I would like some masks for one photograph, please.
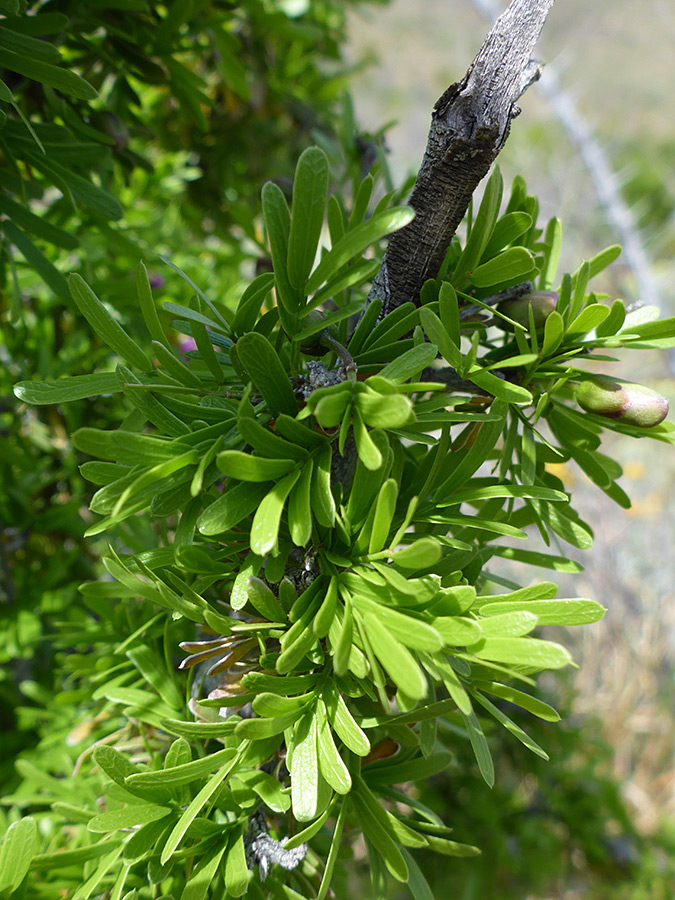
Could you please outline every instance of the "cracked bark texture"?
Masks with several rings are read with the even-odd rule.
[[[554,0],[512,0],[506,11],[498,18],[464,77],[446,90],[434,106],[426,150],[409,203],[416,210],[415,220],[392,236],[370,293],[369,302],[377,298],[382,300],[382,316],[409,300],[418,302],[420,288],[426,280],[436,276],[451,240],[463,218],[475,189],[488,171],[507,139],[512,118],[520,112],[515,105],[519,96],[540,75],[540,68],[530,57]]]

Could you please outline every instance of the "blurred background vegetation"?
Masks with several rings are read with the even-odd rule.
[[[0,0],[0,364],[0,717],[5,749],[0,766],[4,797],[0,825],[36,808],[39,777],[71,772],[94,727],[88,708],[97,665],[125,624],[122,609],[103,617],[100,598],[79,595],[77,585],[100,574],[98,539],[84,539],[90,485],[81,479],[67,435],[83,424],[99,427],[116,420],[115,398],[51,407],[25,407],[11,396],[14,382],[104,371],[113,364],[73,309],[63,274],[80,271],[132,333],[140,324],[133,287],[135,265],[143,257],[162,298],[183,302],[192,290],[160,257],[167,257],[213,298],[234,301],[246,279],[266,266],[258,211],[260,186],[270,177],[287,189],[300,150],[316,141],[330,152],[336,182],[372,165],[387,177],[380,136],[385,130],[391,179],[397,185],[420,164],[432,105],[447,85],[462,75],[488,29],[481,2],[438,0],[347,3],[333,0],[259,0],[153,4],[140,0],[52,0],[46,3]],[[631,511],[616,510],[572,466],[558,473],[578,495],[579,512],[596,525],[596,546],[585,554],[586,572],[563,585],[562,594],[593,596],[610,608],[606,620],[563,642],[575,646],[581,672],[547,682],[548,697],[568,713],[561,725],[540,724],[534,738],[548,748],[552,763],[522,757],[520,745],[495,737],[498,786],[490,793],[474,770],[469,749],[451,734],[457,760],[449,774],[421,787],[419,799],[452,821],[457,838],[483,847],[480,861],[429,859],[423,869],[439,897],[666,900],[675,882],[675,716],[672,703],[675,621],[671,554],[675,533],[671,504],[674,464],[659,443],[622,441],[618,435],[610,451],[625,465],[624,486],[636,501]],[[670,90],[675,10],[658,0],[637,6],[624,0],[569,1],[554,6],[537,52],[557,73],[557,87],[573,99],[609,161],[650,263],[647,277],[665,315],[674,314],[675,101]],[[619,239],[575,142],[558,117],[550,95],[528,91],[500,163],[507,184],[520,171],[541,202],[544,219],[557,214],[564,222],[563,271]],[[673,361],[664,354],[645,371],[639,355],[631,357],[641,380],[674,400]],[[633,302],[642,299],[634,270],[617,262],[606,280],[607,292]],[[118,545],[138,551],[153,545],[152,524],[132,519],[116,530]],[[366,900],[370,888],[364,865],[341,872],[344,892]],[[85,654],[91,653],[92,685],[81,679]]]

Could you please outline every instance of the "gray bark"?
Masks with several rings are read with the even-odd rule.
[[[540,69],[530,56],[554,0],[512,0],[508,8],[496,22],[464,77],[445,91],[434,107],[426,151],[409,202],[416,212],[415,220],[392,236],[369,296],[369,302],[376,298],[382,299],[382,316],[408,300],[418,302],[420,288],[426,280],[436,276],[451,240],[466,211],[473,193],[505,143],[512,118],[519,113],[515,101],[531,83],[539,77]]]

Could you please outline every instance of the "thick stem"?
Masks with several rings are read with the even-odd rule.
[[[511,119],[517,114],[516,100],[539,75],[539,68],[529,57],[554,0],[514,0],[496,22],[463,79],[446,90],[434,107],[427,146],[410,202],[416,213],[415,220],[392,236],[368,299],[381,298],[383,315],[410,299],[417,303],[422,283],[437,274],[451,240],[465,213],[472,195],[503,146],[509,132]]]

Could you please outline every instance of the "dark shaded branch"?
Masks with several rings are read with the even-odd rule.
[[[496,22],[463,79],[449,87],[435,104],[425,155],[409,202],[417,212],[414,221],[392,236],[368,299],[382,299],[384,315],[408,300],[417,302],[420,289],[425,280],[436,276],[451,240],[465,213],[472,195],[503,146],[508,135],[511,120],[517,113],[516,100],[540,73],[530,56],[554,0],[512,0],[510,6]]]

